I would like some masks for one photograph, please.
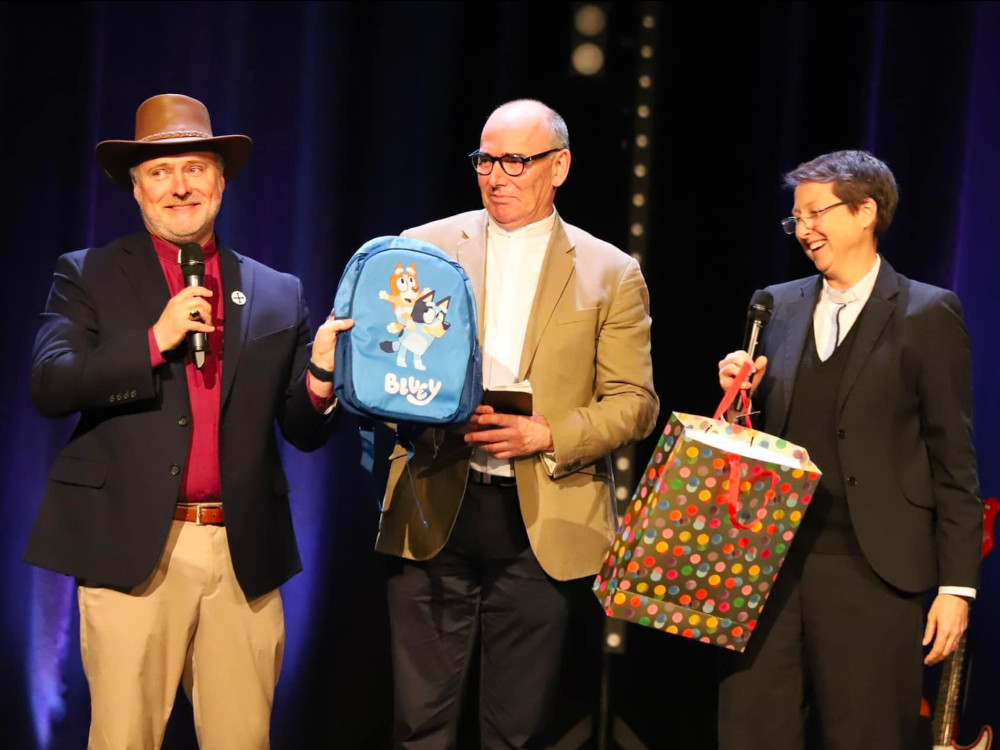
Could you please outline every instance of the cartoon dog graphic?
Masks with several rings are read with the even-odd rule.
[[[410,324],[405,327],[397,340],[380,342],[380,348],[386,352],[397,352],[396,365],[406,368],[406,351],[412,352],[413,357],[413,367],[418,370],[427,370],[422,360],[422,356],[436,339],[441,338],[451,326],[446,320],[450,300],[449,296],[435,303],[433,299],[434,290],[424,290],[421,296],[417,298],[412,307]]]
[[[411,262],[404,270],[403,263],[398,263],[390,276],[388,292],[384,290],[379,290],[379,299],[388,301],[392,304],[395,320],[387,325],[388,332],[398,334],[410,325],[413,306],[421,293],[415,267]],[[431,290],[422,290],[426,292]]]

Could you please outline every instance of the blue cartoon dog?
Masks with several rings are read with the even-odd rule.
[[[412,308],[411,319],[395,341],[380,341],[380,348],[387,352],[398,352],[396,362],[397,366],[406,368],[406,351],[412,352],[413,357],[413,368],[422,371],[426,370],[421,357],[435,340],[442,337],[451,325],[446,320],[450,297],[435,303],[433,299],[434,290],[430,290],[417,299]]]

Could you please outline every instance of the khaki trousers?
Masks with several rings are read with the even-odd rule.
[[[231,564],[225,528],[174,521],[160,563],[147,581],[129,592],[83,584],[78,588],[81,628],[81,655],[91,694],[92,714],[88,747],[92,750],[155,750],[159,748],[181,679],[192,703],[198,742],[202,750],[266,750],[269,746],[270,715],[284,650],[284,624],[282,603],[278,589],[248,603],[238,584]]]

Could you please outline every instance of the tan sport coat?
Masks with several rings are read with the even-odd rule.
[[[551,428],[557,468],[551,477],[538,454],[514,460],[521,511],[533,551],[548,575],[564,580],[596,574],[617,528],[610,452],[652,432],[659,409],[652,378],[648,292],[637,261],[616,248],[557,218],[540,274],[521,357],[518,379],[531,381],[535,410],[546,418]],[[432,558],[446,543],[459,510],[468,478],[471,450],[460,435],[444,430],[427,430],[421,435],[407,473],[405,449],[398,445],[393,453],[376,548],[381,552],[418,560]],[[407,230],[403,233],[435,244],[460,262],[470,277],[476,298],[481,341],[483,337],[487,213],[480,209]],[[424,528],[414,502],[414,488],[428,526]]]

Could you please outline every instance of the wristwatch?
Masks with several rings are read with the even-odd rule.
[[[312,374],[317,380],[324,382],[333,382],[334,378],[334,370],[326,370],[319,367],[311,360],[308,363],[307,368],[308,372]]]

